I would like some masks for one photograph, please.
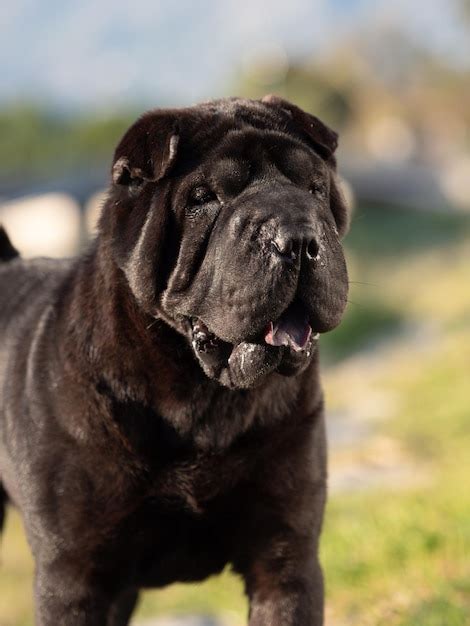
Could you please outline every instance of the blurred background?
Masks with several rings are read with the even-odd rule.
[[[354,0],[220,0],[141,0],[84,0],[74,3],[51,0],[20,0],[0,6],[0,50],[3,61],[0,91],[0,218],[23,255],[75,255],[92,235],[107,179],[113,148],[127,126],[147,107],[189,105],[199,100],[228,95],[258,97],[273,91],[314,113],[340,132],[339,164],[354,214],[351,232],[345,240],[351,279],[350,301],[343,326],[321,340],[330,443],[330,495],[321,549],[327,589],[327,626],[462,626],[470,624],[470,4],[467,0],[416,1]],[[135,620],[136,625],[244,625],[246,606],[240,583],[229,571],[203,584],[145,593]],[[32,625],[32,565],[17,515],[10,511],[1,550],[0,583],[0,626]]]

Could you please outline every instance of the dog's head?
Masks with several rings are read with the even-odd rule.
[[[258,385],[271,370],[290,376],[305,368],[311,357],[319,334],[337,326],[347,303],[348,279],[340,238],[347,229],[348,213],[336,179],[334,154],[338,136],[315,117],[280,98],[268,96],[259,101],[232,99],[215,101],[184,109],[155,110],[144,115],[127,131],[116,150],[112,171],[113,183],[101,220],[101,235],[111,242],[114,260],[124,273],[135,299],[147,314],[161,318],[186,337],[206,375],[226,385],[240,388]]]

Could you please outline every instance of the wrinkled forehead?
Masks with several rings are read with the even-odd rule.
[[[215,143],[202,166],[210,165],[215,170],[219,169],[221,174],[226,163],[231,161],[243,164],[251,164],[251,166],[274,165],[289,163],[300,168],[316,167],[320,168],[324,167],[324,162],[314,151],[297,139],[276,131],[263,131],[255,129],[234,129],[225,133],[223,139]]]
[[[255,129],[247,129],[239,130],[235,129],[226,132],[222,140],[214,144],[209,152],[201,162],[201,169],[208,177],[220,179],[244,176],[248,170],[251,177],[264,176],[270,172],[279,171],[294,179],[298,177],[302,179],[327,173],[327,167],[321,157],[299,140],[277,131],[262,131]]]

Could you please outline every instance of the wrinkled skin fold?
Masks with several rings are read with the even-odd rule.
[[[226,98],[183,109],[158,109],[145,114],[125,133],[113,157],[110,185],[96,237],[84,254],[73,260],[21,260],[3,228],[0,232],[0,521],[7,502],[20,510],[35,563],[35,624],[39,626],[122,626],[129,623],[140,589],[205,579],[229,566],[243,578],[249,603],[249,626],[323,626],[323,581],[317,553],[326,497],[326,448],[322,390],[319,378],[318,336],[338,326],[346,305],[348,282],[341,240],[348,226],[348,213],[337,181],[335,156],[337,135],[314,116],[279,98],[269,96],[259,101]]]
[[[199,119],[191,121],[196,138],[204,127],[204,149],[191,143],[184,134],[186,119],[180,114],[178,125],[180,136],[169,177],[129,194],[129,178],[115,193],[120,205],[141,204],[147,207],[144,226],[134,244],[131,269],[123,266],[131,287],[144,308],[155,317],[162,315],[174,328],[187,335],[193,346],[199,346],[191,331],[194,319],[202,323],[213,340],[212,350],[195,350],[196,357],[207,375],[230,387],[254,387],[273,371],[294,373],[306,366],[315,348],[308,339],[308,335],[331,330],[339,323],[346,304],[348,285],[346,268],[338,231],[344,229],[345,209],[336,180],[333,158],[315,150],[315,144],[273,128],[268,131],[247,125],[244,119],[227,129],[227,119],[208,127],[211,109]],[[265,339],[267,326],[277,322],[293,305],[301,309],[306,322],[300,330],[287,320],[284,326],[292,331],[281,340],[282,349],[271,349]],[[164,287],[156,293],[152,277],[136,276],[135,265],[144,273],[148,260],[157,259],[162,244],[158,240],[165,228],[172,236],[164,243],[171,259],[166,268],[158,267]],[[115,154],[118,164],[129,151],[125,139]],[[289,254],[279,253],[279,243],[295,248]],[[119,222],[114,225],[114,237],[122,240]],[[290,340],[297,335],[305,337],[302,347]],[[109,231],[107,220],[114,216],[103,214],[103,230]],[[192,160],[192,172],[186,172],[187,153]],[[302,349],[303,354],[292,357],[291,352]],[[285,127],[286,119],[277,121],[279,128]],[[177,151],[186,151],[180,163]],[[121,244],[116,251],[120,263]],[[220,141],[221,126],[225,137]]]

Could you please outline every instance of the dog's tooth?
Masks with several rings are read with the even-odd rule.
[[[197,319],[193,322],[193,331],[196,333],[200,333],[209,334],[207,327],[201,320]]]

